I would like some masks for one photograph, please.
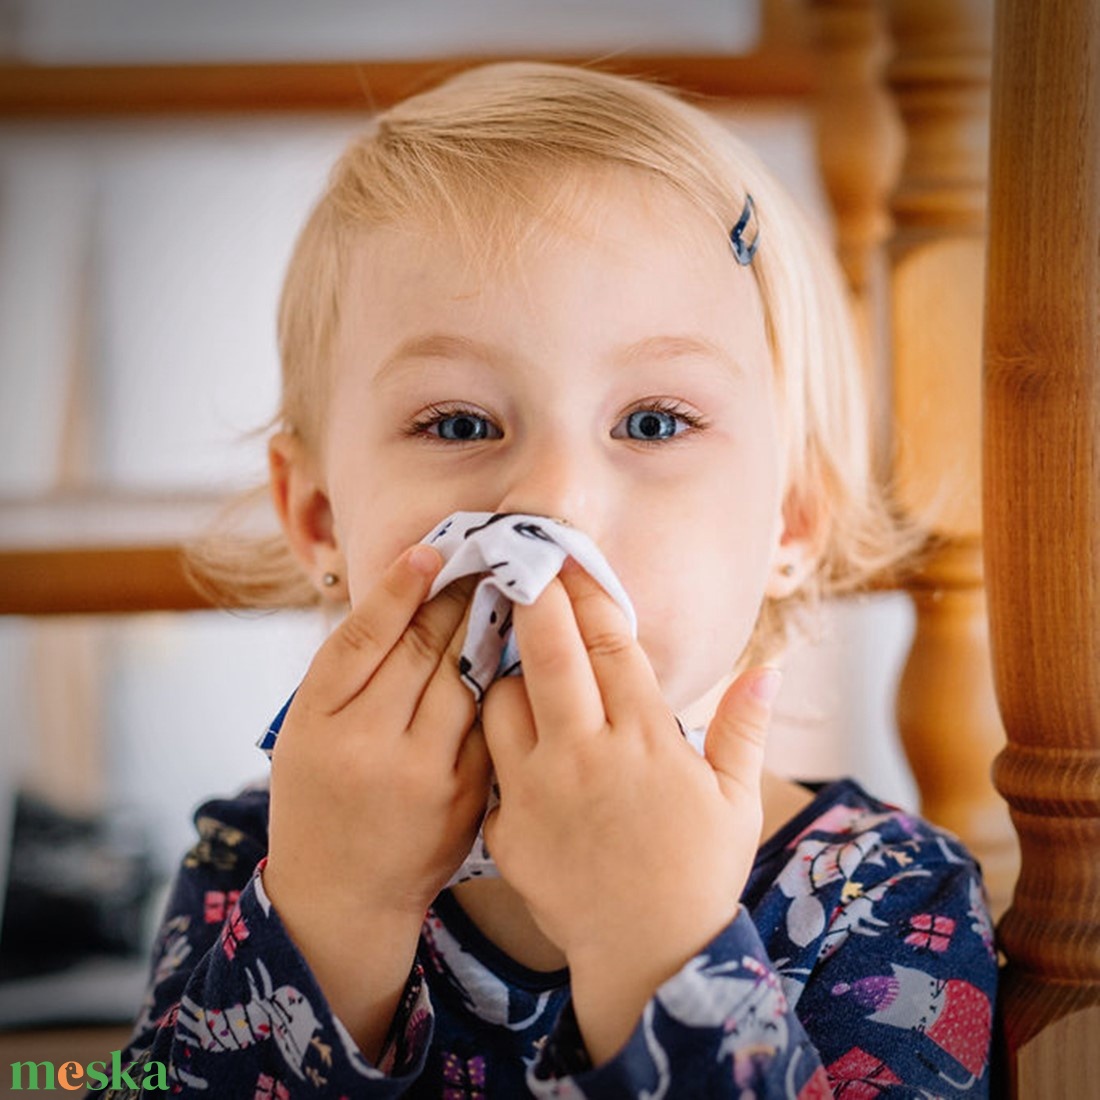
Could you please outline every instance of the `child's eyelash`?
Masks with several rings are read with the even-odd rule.
[[[482,410],[470,405],[442,403],[430,405],[412,418],[404,429],[406,436],[434,436],[433,430],[442,423],[459,418],[465,418],[492,423],[491,418]],[[620,416],[617,424],[637,413],[654,412],[673,417],[685,424],[689,433],[707,428],[709,424],[705,417],[677,399],[653,397],[640,400],[627,408]],[[637,442],[667,442],[667,440],[639,441]]]
[[[404,433],[409,436],[432,437],[434,428],[447,421],[462,418],[467,418],[492,424],[492,418],[484,411],[473,406],[458,404],[440,403],[430,405],[410,419],[404,429]]]
[[[693,429],[705,428],[709,425],[705,418],[693,409],[679,401],[671,398],[646,398],[629,407],[622,415],[628,416],[636,412],[653,411],[673,416],[683,421]]]
[[[623,412],[612,431],[613,438],[629,440],[632,444],[645,448],[661,448],[680,443],[711,426],[706,418],[694,409],[680,401],[672,398],[650,397],[638,401]],[[660,417],[675,424],[671,431],[665,431],[659,423],[654,424],[654,417]],[[634,428],[641,428],[643,434],[634,434]]]

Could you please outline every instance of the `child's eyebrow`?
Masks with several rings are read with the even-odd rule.
[[[703,336],[691,334],[649,336],[636,341],[619,350],[615,356],[616,360],[627,366],[640,362],[667,361],[684,358],[703,358],[719,360],[723,365],[740,372],[741,366],[726,348]]]
[[[484,361],[493,361],[502,358],[504,353],[491,345],[455,334],[441,333],[430,333],[405,339],[386,357],[379,367],[375,377],[379,380],[413,361],[431,358],[440,359],[476,359]]]
[[[738,374],[743,368],[727,349],[704,336],[693,334],[661,334],[644,337],[614,350],[611,357],[612,362],[627,368],[641,363],[666,362],[687,358],[715,360]],[[379,380],[414,361],[426,359],[468,359],[491,363],[507,360],[508,352],[494,345],[456,334],[437,332],[411,337],[401,342],[381,363],[376,375]]]

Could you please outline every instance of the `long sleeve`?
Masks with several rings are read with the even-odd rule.
[[[527,1079],[539,1097],[754,1097],[986,1096],[997,971],[991,926],[976,864],[955,838],[925,822],[869,799],[854,783],[836,784],[839,800],[761,850],[738,918],[654,994],[628,1042],[610,1062],[591,1068],[571,1010],[567,1006]]]
[[[654,993],[622,1051],[598,1068],[590,1064],[572,1011],[566,970],[543,974],[524,967],[487,940],[446,890],[428,912],[414,969],[379,1066],[366,1063],[335,1016],[262,890],[268,804],[266,790],[207,805],[198,813],[199,842],[183,862],[157,943],[149,990],[128,1056],[140,1067],[161,1064],[176,1095],[284,1100],[302,1097],[557,1097],[572,1100],[646,1097],[676,1100],[764,1097],[986,1096],[997,965],[978,867],[953,836],[868,797],[855,783],[833,783],[759,852],[737,917]],[[139,1088],[101,1093],[118,1100],[142,1095]]]
[[[821,1061],[789,1003],[752,920],[743,908],[733,922],[657,991],[625,1046],[614,1058],[597,1068],[590,1068],[571,1008],[566,1009],[527,1081],[536,1096],[548,1098],[598,1097],[602,1098],[671,1097],[679,1098],[766,1097],[831,1097]]]
[[[830,812],[829,829],[809,829],[797,841],[781,874],[755,915],[762,926],[771,928],[768,950],[782,973],[790,1000],[819,1051],[836,1095],[914,1094],[947,1097],[982,1097],[989,1092],[989,1063],[998,973],[992,927],[977,865],[955,837],[901,812],[870,814],[839,805]]]
[[[175,1096],[242,1096],[288,1100],[293,1097],[350,1094],[372,1098],[402,1095],[422,1068],[431,1033],[432,1017],[426,986],[419,966],[412,972],[380,1067],[373,1066],[362,1056],[338,1019],[332,1014],[307,965],[286,932],[263,890],[262,871],[266,846],[267,792],[256,790],[233,800],[207,803],[195,816],[200,839],[182,862],[157,938],[148,989],[127,1055],[135,1085],[153,1076],[145,1067],[160,1065]],[[122,1081],[95,1095],[118,1098],[144,1094]],[[149,1095],[164,1093],[158,1082]]]

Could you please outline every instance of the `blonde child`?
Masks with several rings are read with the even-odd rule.
[[[164,1062],[178,1095],[229,1097],[670,1097],[985,1094],[996,966],[977,867],[955,839],[841,781],[811,789],[762,772],[762,753],[784,640],[797,610],[822,595],[856,588],[900,557],[909,537],[892,522],[867,472],[865,412],[841,288],[831,259],[769,174],[717,122],[662,90],[621,78],[546,64],[499,64],[471,71],[393,108],[345,152],[298,241],[280,307],[283,403],[270,447],[272,492],[286,541],[246,556],[246,585],[282,601],[309,598],[351,608],[314,659],[282,719],[267,786],[204,805],[158,940],[152,981],[129,1057]],[[469,580],[428,598],[443,558],[424,536],[454,512],[528,515],[589,537],[628,593],[638,622],[574,559],[513,619],[524,675],[497,678],[479,700],[459,673],[469,617]],[[451,885],[484,819],[484,839],[500,873]],[[705,714],[698,736],[677,719]]]

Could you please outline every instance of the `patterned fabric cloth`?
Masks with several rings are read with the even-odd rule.
[[[602,553],[587,535],[549,517],[516,513],[456,512],[436,526],[423,541],[439,550],[445,562],[428,595],[435,596],[455,580],[470,575],[482,575],[471,601],[468,627],[460,659],[460,674],[479,702],[497,676],[520,674],[521,666],[512,628],[512,604],[532,604],[561,569],[568,556],[577,561],[616,601],[627,620],[632,633],[636,633],[636,617],[630,599]]]
[[[268,793],[259,787],[203,806],[196,815],[199,840],[183,862],[159,933],[149,987],[128,1056],[138,1063],[166,1062],[177,1096],[233,1100],[377,1097],[492,1098],[743,1097],[947,1097],[988,1095],[988,1060],[997,968],[978,867],[954,837],[872,798],[848,779],[822,787],[805,809],[760,848],[736,919],[654,994],[625,1047],[607,1064],[591,1067],[571,1009],[567,971],[540,974],[516,963],[483,937],[446,890],[427,914],[413,971],[379,1065],[369,1064],[341,1025],[263,892],[262,872],[267,837]]]

